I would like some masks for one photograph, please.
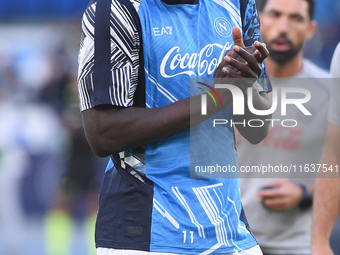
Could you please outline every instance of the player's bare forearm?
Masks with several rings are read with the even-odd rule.
[[[212,100],[208,98],[207,115],[201,115],[201,96],[195,96],[180,100],[172,104],[163,107],[150,109],[150,108],[129,107],[125,108],[109,106],[102,106],[87,110],[82,113],[84,127],[87,138],[94,152],[99,156],[106,156],[128,149],[149,144],[162,139],[167,138],[203,121],[221,110],[225,109],[231,105],[232,101],[230,96],[227,94],[222,97],[224,108],[215,107]]]

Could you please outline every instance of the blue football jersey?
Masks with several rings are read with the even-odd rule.
[[[107,167],[101,190],[96,228],[96,247],[140,250],[187,254],[217,254],[230,253],[251,248],[257,244],[249,229],[240,201],[239,179],[233,178],[192,178],[191,171],[208,164],[238,168],[237,157],[235,152],[233,127],[227,125],[212,130],[210,119],[173,136],[142,147],[122,152],[118,155],[113,155]],[[214,72],[228,50],[233,48],[232,27],[237,26],[242,29],[245,44],[250,45],[259,38],[259,25],[254,0],[200,0],[185,4],[174,1],[150,0],[132,1],[126,4],[125,0],[98,0],[90,3],[83,17],[83,30],[79,60],[78,84],[81,111],[103,104],[109,104],[124,107],[132,107],[137,95],[136,89],[143,84],[143,97],[147,108],[163,107],[192,95],[192,87],[198,87],[197,78],[208,79],[213,77]],[[214,117],[232,119],[232,106]],[[98,7],[104,1],[110,8]],[[103,14],[99,17],[99,10]]]

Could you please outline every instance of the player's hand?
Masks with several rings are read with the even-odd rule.
[[[262,71],[261,64],[265,58],[269,55],[269,53],[265,45],[257,41],[254,42],[254,46],[249,47],[245,47],[242,36],[242,32],[240,28],[234,27],[232,30],[234,45],[233,49],[228,51],[219,66],[216,70],[214,74],[214,78],[257,78]],[[252,86],[251,81],[247,86]]]
[[[270,182],[265,185],[272,186],[272,189],[262,189],[257,192],[257,198],[261,201],[264,206],[270,210],[275,211],[283,211],[291,209],[299,204],[303,195],[302,189],[299,185],[292,183],[286,180],[278,180]]]

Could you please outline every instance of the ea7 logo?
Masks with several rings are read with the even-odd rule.
[[[291,104],[296,106],[304,115],[312,115],[305,107],[303,104],[308,102],[311,98],[311,94],[309,90],[303,88],[293,87],[281,87],[281,115],[285,116],[287,113],[287,105]],[[215,89],[227,89],[231,92],[233,99],[233,115],[244,115],[245,111],[245,100],[244,95],[241,89],[235,85],[227,84],[215,84],[213,89],[210,85],[209,87],[215,94],[218,98],[222,106],[222,103],[220,97]],[[271,114],[275,111],[278,105],[278,89],[273,87],[272,94],[272,105],[270,109],[266,110],[258,110],[253,106],[253,102],[252,87],[247,88],[247,105],[250,111],[251,112],[256,115],[263,116]],[[216,101],[213,96],[210,92],[204,89],[200,88],[208,94],[201,95],[201,115],[207,115],[207,95],[209,95],[213,100],[216,106]],[[286,98],[289,93],[304,95],[304,97],[294,98]],[[205,84],[199,83],[207,87],[209,86]]]
[[[153,32],[155,36],[167,35],[171,35],[172,33],[172,26],[167,26],[165,27],[155,27],[153,28]]]

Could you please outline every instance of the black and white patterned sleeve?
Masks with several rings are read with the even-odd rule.
[[[136,24],[131,14],[125,6],[121,4],[119,0],[104,0],[101,2],[108,1],[106,6],[110,6],[110,11],[106,11],[107,15],[96,15],[99,10],[97,1],[91,1],[83,14],[82,25],[82,33],[78,58],[79,69],[78,70],[78,91],[81,111],[93,108],[96,106],[106,104],[123,107],[127,107],[133,105],[133,97],[138,81],[139,56],[140,40]],[[100,24],[107,24],[107,29],[103,26]]]
[[[258,15],[256,8],[255,0],[240,0],[240,4],[245,7],[241,11],[245,12],[241,15],[244,17],[242,21],[243,38],[245,46],[252,46],[255,41],[257,40],[261,41],[260,30],[260,23]],[[261,87],[257,85],[259,91],[265,90],[263,91],[269,92],[273,89],[268,74],[266,65],[264,60],[262,64],[262,73],[259,75]]]

